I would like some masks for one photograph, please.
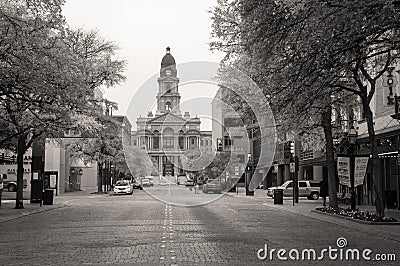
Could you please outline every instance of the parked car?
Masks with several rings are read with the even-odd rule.
[[[192,180],[188,180],[185,182],[185,186],[194,186],[194,181]]]
[[[306,197],[311,200],[317,200],[319,197],[320,190],[320,186],[318,181],[306,180],[300,180],[302,181],[298,181],[299,191],[299,197]],[[273,197],[275,188],[276,189],[282,189],[283,191],[283,195],[286,196],[293,196],[293,180],[289,180],[280,186],[272,187],[268,188],[267,193],[268,196]]]
[[[150,180],[146,178],[143,178],[141,181],[141,182],[142,187],[150,187],[151,185]]]
[[[114,194],[133,194],[133,186],[131,182],[127,180],[119,180],[121,181],[117,181],[114,187]]]
[[[145,179],[148,179],[150,184],[150,186],[154,186],[154,177],[152,176],[146,176]]]
[[[220,194],[222,191],[222,185],[220,181],[221,180],[209,180],[208,182],[203,185],[203,193],[207,193],[211,192]]]
[[[138,189],[142,190],[142,186],[141,185],[138,181],[134,180],[132,183],[133,187],[133,189]]]

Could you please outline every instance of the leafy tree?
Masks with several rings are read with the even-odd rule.
[[[212,153],[208,155],[211,156],[211,161],[204,169],[199,171],[199,174],[204,176],[205,178],[210,179],[215,179],[224,176],[224,172],[230,169],[227,169],[229,164],[230,156],[230,152],[217,152],[216,154]],[[230,172],[234,172],[232,168]]]
[[[126,162],[131,173],[134,177],[144,176],[152,174],[154,169],[153,165],[145,149],[142,149],[136,146],[124,146],[124,153],[126,161]]]
[[[373,167],[373,177],[377,215],[383,216],[383,197],[372,115],[370,104],[375,92],[376,83],[390,65],[397,61],[399,18],[399,2],[382,0],[374,1],[310,1],[306,0],[292,1],[271,1],[267,0],[249,1],[233,1],[221,0],[213,12],[213,34],[219,39],[211,45],[215,48],[227,52],[226,61],[235,63],[243,69],[270,95],[273,108],[284,116],[279,121],[294,121],[282,119],[286,117],[297,117],[297,125],[303,125],[307,118],[305,114],[309,112],[308,118],[317,115],[316,120],[324,129],[328,161],[331,199],[337,195],[333,193],[334,183],[332,130],[330,126],[331,108],[337,106],[336,100],[343,96],[347,97],[352,94],[358,97],[366,117],[371,148]],[[346,91],[345,95],[339,92]]]
[[[97,127],[95,117],[100,107],[97,91],[101,85],[110,86],[123,80],[122,72],[124,67],[124,62],[113,57],[117,48],[113,43],[103,40],[94,32],[87,33],[81,30],[69,30],[61,13],[61,8],[64,1],[58,0],[20,0],[14,1],[4,0],[0,5],[0,29],[1,33],[0,52],[0,118],[7,126],[7,133],[3,135],[0,144],[13,143],[17,153],[17,187],[16,208],[23,208],[22,194],[23,174],[23,155],[36,139],[44,135],[48,137],[61,135],[64,129],[73,127],[83,130]]]

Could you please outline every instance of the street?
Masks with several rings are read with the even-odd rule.
[[[148,265],[238,265],[251,264],[296,265],[301,262],[293,260],[280,261],[275,253],[273,259],[260,260],[256,253],[267,244],[269,249],[314,249],[319,251],[330,246],[337,248],[336,244],[337,238],[344,237],[347,241],[349,248],[370,249],[375,253],[395,254],[399,257],[400,240],[398,226],[379,226],[363,225],[308,212],[304,215],[273,206],[270,199],[259,197],[252,198],[233,195],[226,195],[214,202],[197,207],[178,207],[154,199],[144,191],[135,190],[133,195],[98,195],[72,196],[63,202],[64,207],[31,215],[0,223],[1,240],[0,245],[0,265],[101,265],[105,264]],[[326,255],[323,262],[330,265],[364,265],[366,261],[337,260],[332,262]],[[314,264],[318,261],[304,260],[300,264]],[[380,265],[397,265],[396,262],[385,261]]]

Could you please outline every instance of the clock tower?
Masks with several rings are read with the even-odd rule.
[[[173,56],[171,55],[169,46],[166,49],[166,53],[162,59],[161,63],[160,76],[158,79],[159,87],[159,91],[156,97],[157,99],[157,114],[159,115],[170,112],[176,115],[181,116],[180,105],[180,95],[178,89],[179,78],[177,78],[177,72],[175,60]]]

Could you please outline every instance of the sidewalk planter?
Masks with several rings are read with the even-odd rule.
[[[316,209],[311,212],[319,213],[339,218],[345,219],[356,222],[365,224],[384,225],[400,225],[400,222],[393,218],[389,217],[384,217],[380,219],[376,216],[376,214],[371,212],[358,210],[354,211],[350,209],[344,209],[342,208],[336,209],[328,207],[321,207]]]

